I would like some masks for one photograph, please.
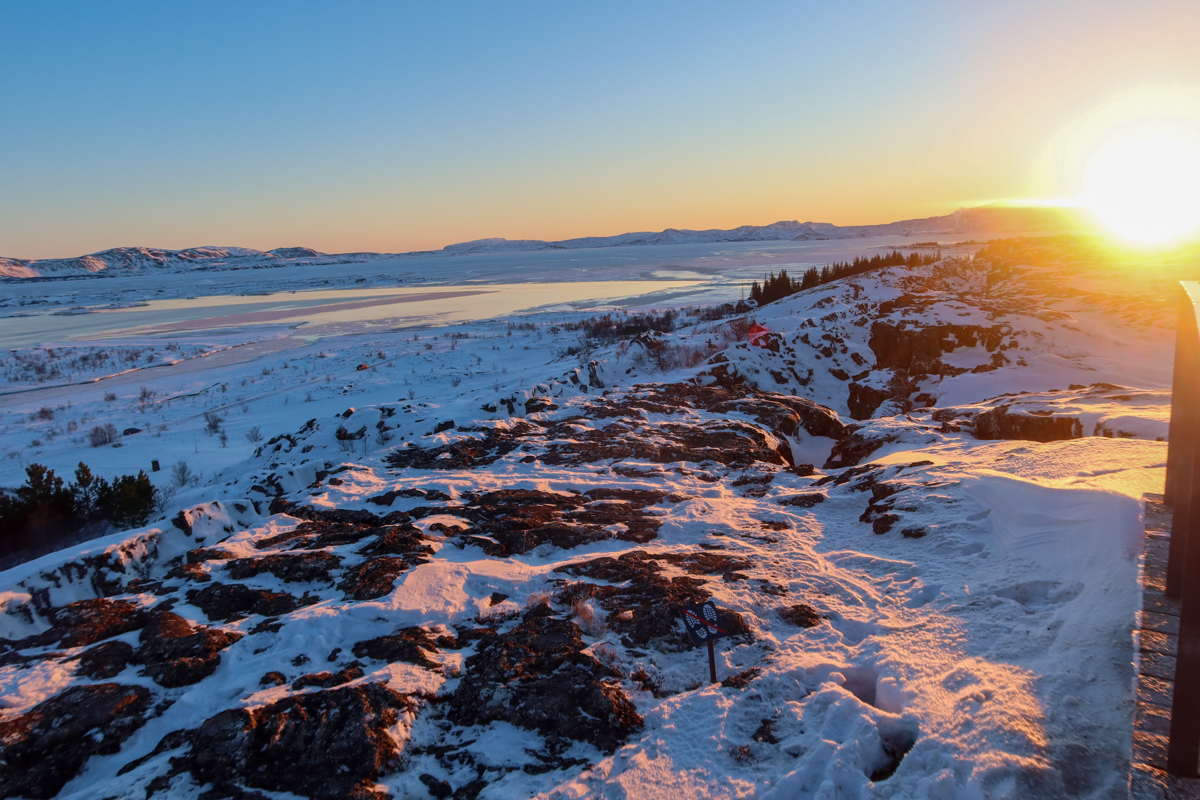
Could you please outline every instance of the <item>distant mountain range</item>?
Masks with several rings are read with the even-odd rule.
[[[127,273],[266,268],[294,264],[339,264],[432,255],[448,255],[697,243],[842,239],[891,235],[920,236],[973,233],[984,235],[1009,232],[1062,230],[1074,227],[1073,212],[1063,208],[990,205],[958,210],[948,215],[873,225],[845,226],[816,222],[780,221],[769,225],[698,231],[672,228],[659,232],[638,232],[600,237],[586,237],[557,241],[488,238],[449,245],[441,250],[391,254],[365,252],[359,253],[327,254],[305,247],[284,247],[266,251],[237,247],[200,247],[181,250],[165,250],[143,247],[121,247],[74,258],[29,260],[0,257],[0,278],[45,278]]]

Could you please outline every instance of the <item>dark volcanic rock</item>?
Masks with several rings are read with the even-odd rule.
[[[758,390],[742,384],[699,386],[689,382],[676,384],[643,384],[626,392],[606,394],[576,405],[580,415],[536,424],[523,420],[509,430],[485,429],[481,436],[467,437],[437,448],[407,447],[388,455],[388,463],[396,467],[426,469],[465,469],[490,464],[524,444],[546,442],[546,449],[535,457],[550,466],[636,460],[662,464],[681,462],[714,462],[741,469],[759,462],[781,465],[792,464],[791,449],[785,439],[800,432],[840,439],[844,426],[834,411],[804,399]],[[649,421],[648,414],[679,417],[675,419]],[[379,503],[390,502],[395,496],[380,495]]]
[[[863,426],[853,426],[847,429],[847,435],[836,443],[824,465],[825,469],[839,468],[855,466],[867,459],[885,444],[894,441],[895,437],[876,434]],[[875,412],[873,407],[870,413]]]
[[[472,497],[466,505],[444,510],[473,523],[470,527],[456,533],[461,539],[481,546],[488,554],[502,557],[525,553],[547,542],[563,549],[608,539],[645,543],[655,538],[661,523],[647,508],[667,500],[677,502],[685,498],[655,491],[596,488],[582,494],[562,494],[532,490],[503,490]]]
[[[428,560],[422,556],[433,554],[433,549],[426,543],[426,539],[414,526],[387,528],[373,540],[358,552],[363,555],[393,555],[404,556],[406,561],[413,565],[424,563]]]
[[[552,427],[546,435],[553,439],[541,460],[551,466],[587,464],[596,462],[637,460],[663,464],[679,462],[714,462],[737,468],[744,468],[759,462],[774,464],[791,464],[791,452],[787,444],[771,444],[761,428],[737,420],[703,421],[689,423],[659,422],[653,425],[628,425],[616,420],[601,429],[581,429],[569,427],[571,420],[565,420]]]
[[[142,628],[146,621],[146,613],[140,605],[128,600],[115,600],[104,598],[94,598],[75,602],[61,608],[52,609],[49,614],[53,627],[53,634],[64,647],[76,647],[89,645],[105,639]]]
[[[467,659],[465,673],[450,702],[449,719],[457,724],[471,725],[500,720],[542,732],[552,749],[565,749],[571,740],[586,740],[605,752],[612,752],[632,733],[640,729],[644,721],[618,684],[616,673],[585,652],[579,628],[569,621],[555,618],[545,603],[530,610],[519,625],[510,632],[494,635],[482,641],[476,653]]]
[[[793,507],[806,508],[811,508],[825,501],[825,496],[820,493],[812,492],[810,493],[803,493],[780,498],[777,501],[780,505]]]
[[[807,399],[772,393],[757,393],[749,396],[717,402],[706,406],[707,410],[717,413],[737,412],[749,416],[777,435],[792,437],[803,431],[810,435],[838,439],[843,435],[845,426],[832,410]],[[711,390],[717,387],[706,387]]]
[[[348,570],[338,588],[345,593],[347,599],[365,601],[380,598],[392,592],[396,577],[409,568],[409,564],[402,558],[391,556],[379,556],[368,560]]]
[[[399,661],[418,665],[431,670],[441,670],[441,665],[429,658],[429,654],[438,652],[435,641],[425,629],[418,627],[409,627],[390,635],[356,643],[351,650],[357,658],[367,658],[390,663]]]
[[[101,643],[84,652],[81,658],[76,672],[93,680],[110,679],[114,677],[124,670],[132,659],[134,654],[134,649],[131,644],[123,641],[111,641]]]
[[[170,688],[193,684],[212,674],[220,663],[220,651],[241,638],[242,634],[225,632],[200,626],[194,627],[183,618],[171,612],[162,611],[153,615],[141,634],[141,645],[136,654],[136,661],[145,665],[145,673],[160,685]]]
[[[300,582],[331,581],[329,571],[338,567],[342,561],[339,557],[323,551],[314,552],[275,554],[261,557],[237,559],[229,562],[229,575],[236,580],[241,580],[267,572],[286,582]]]
[[[892,387],[882,388],[851,382],[848,386],[847,406],[853,419],[858,420],[864,420],[871,419],[879,406],[889,399],[903,399],[907,398],[907,393],[898,394]]]
[[[959,347],[973,347],[981,345],[989,352],[997,352],[1009,330],[1001,326],[986,327],[981,326],[945,324],[920,327],[911,326],[907,321],[896,324],[877,320],[872,325],[869,346],[876,356],[876,367],[902,369],[914,375],[927,374],[942,374],[940,356]]]
[[[239,784],[277,792],[289,792],[320,800],[383,800],[385,793],[374,788],[377,778],[395,764],[400,749],[387,731],[405,713],[415,710],[415,702],[379,683],[370,683],[296,695],[261,708],[225,710],[212,717],[187,735],[190,752],[174,762],[203,782],[236,796]]]
[[[785,621],[802,628],[810,628],[819,625],[822,618],[819,612],[811,606],[803,603],[800,603],[781,609],[780,615]]]
[[[227,551],[219,548],[200,548],[189,551],[186,555],[186,563],[191,564],[195,564],[213,560],[227,560],[233,558],[233,555]]]
[[[1076,417],[1057,417],[1049,414],[1025,413],[1010,413],[1010,405],[1002,405],[977,415],[974,420],[974,434],[978,439],[991,440],[1028,440],[1041,442],[1066,440],[1083,437],[1082,421]]]
[[[78,773],[84,762],[94,754],[116,753],[124,740],[145,722],[143,715],[151,700],[151,693],[144,687],[105,683],[70,688],[36,706],[26,713],[0,721],[0,797],[22,796],[37,798],[51,798]]]
[[[492,464],[518,447],[521,442],[518,436],[536,429],[532,425],[523,422],[517,424],[511,431],[503,432],[488,428],[481,436],[467,437],[437,448],[423,448],[412,446],[396,450],[385,458],[387,463],[394,467],[409,469],[464,469]]]
[[[364,673],[360,665],[355,662],[335,673],[327,671],[303,675],[291,684],[294,691],[310,687],[330,688],[348,683],[362,677]]]
[[[603,557],[560,567],[554,572],[604,581],[609,585],[574,583],[564,586],[559,595],[567,602],[594,597],[608,614],[607,624],[631,646],[644,646],[653,639],[669,639],[680,647],[691,646],[679,633],[676,624],[678,606],[703,602],[710,597],[703,580],[686,576],[665,577],[662,564],[674,564],[692,575],[705,574],[726,575],[738,570],[754,568],[752,562],[731,556],[708,552],[692,554],[649,554],[643,551],[632,551],[617,558]],[[750,630],[739,614],[721,609],[717,624],[734,635],[746,634]],[[667,648],[669,643],[661,642],[658,646]]]
[[[299,605],[294,597],[289,594],[257,589],[240,584],[229,584],[213,583],[200,590],[192,590],[187,593],[188,602],[200,608],[210,620],[223,621],[251,614],[266,616],[277,616],[294,611]]]

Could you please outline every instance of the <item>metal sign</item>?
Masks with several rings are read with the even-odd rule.
[[[718,617],[715,605],[710,600],[702,604],[686,605],[681,607],[680,616],[693,643],[701,644],[730,635],[727,631],[720,628],[717,624]]]
[[[707,644],[710,682],[717,683],[715,656],[713,644],[714,640],[730,635],[727,631],[718,626],[718,613],[714,604],[710,600],[701,604],[685,605],[680,607],[679,615],[693,643],[698,644]]]

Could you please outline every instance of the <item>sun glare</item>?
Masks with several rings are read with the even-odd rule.
[[[1187,237],[1200,229],[1200,140],[1181,132],[1134,132],[1114,139],[1097,150],[1088,163],[1080,200],[1111,232],[1124,239],[1143,244],[1167,244]]]

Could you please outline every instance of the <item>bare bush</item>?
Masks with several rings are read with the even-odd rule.
[[[119,437],[118,431],[113,423],[104,423],[106,424],[94,426],[89,432],[87,436],[92,447],[98,447],[115,443]]]
[[[36,419],[49,421],[54,419],[54,409],[45,406],[40,408],[36,414]]]
[[[253,426],[246,432],[245,436],[248,442],[252,443],[256,443],[262,440],[261,430],[259,426]]]
[[[658,367],[664,372],[682,368],[690,368],[700,365],[718,349],[714,346],[700,345],[689,345],[681,343],[671,343],[663,346],[654,352]]]
[[[215,411],[204,411],[203,416],[205,424],[205,434],[212,435],[219,433],[224,419],[218,415]]]
[[[115,401],[117,398],[116,392],[105,392],[104,397],[104,401],[109,402]]]
[[[199,475],[193,472],[188,464],[184,461],[180,460],[173,465],[171,469],[170,479],[171,485],[177,488],[181,488],[198,485],[200,481]]]
[[[598,643],[591,648],[592,653],[596,660],[615,671],[620,671],[619,667],[620,663],[620,656],[615,646],[606,641]]]
[[[586,599],[581,598],[572,603],[571,614],[577,624],[584,633],[597,638],[603,636],[607,629],[602,614],[598,613],[595,606]]]

